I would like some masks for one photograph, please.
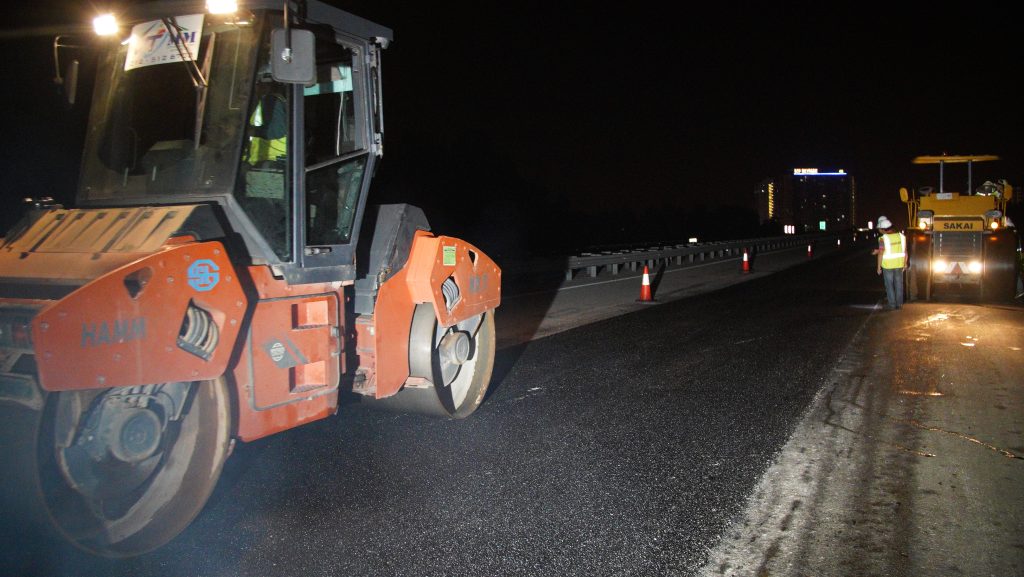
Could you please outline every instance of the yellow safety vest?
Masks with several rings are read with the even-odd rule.
[[[286,157],[287,152],[286,121],[283,117],[285,113],[285,101],[279,97],[275,97],[274,104],[275,110],[263,111],[263,100],[259,101],[250,119],[251,126],[255,128],[254,134],[250,136],[248,153],[245,159],[249,164],[255,165],[263,161],[271,161]],[[265,119],[265,114],[274,116]]]
[[[248,163],[254,165],[262,161],[272,161],[286,156],[286,138],[272,139],[266,139],[258,137],[252,137],[250,141],[249,153],[247,159]]]
[[[887,269],[897,269],[904,268],[906,261],[906,254],[905,249],[906,241],[905,236],[901,233],[888,233],[881,236],[884,247],[884,251],[882,257],[882,268]]]

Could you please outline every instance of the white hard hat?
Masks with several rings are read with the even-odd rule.
[[[882,229],[886,229],[891,228],[892,224],[886,216],[879,216],[877,223],[878,228]]]

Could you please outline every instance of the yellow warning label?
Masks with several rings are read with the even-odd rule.
[[[443,250],[442,257],[444,266],[455,266],[457,261],[456,254],[456,246],[443,246]]]

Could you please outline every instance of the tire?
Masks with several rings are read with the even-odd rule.
[[[985,239],[984,271],[981,284],[981,301],[986,302],[1009,302],[1015,299],[1018,277],[1017,240],[1013,229],[1002,229]]]
[[[382,399],[363,398],[362,402],[370,408],[447,418],[462,419],[476,411],[484,399],[492,376],[495,353],[495,335],[493,311],[485,311],[471,336],[467,333],[471,342],[469,358],[459,366],[455,376],[447,378],[438,345],[442,338],[459,330],[459,325],[445,329],[438,324],[431,304],[419,304],[414,311],[410,341],[410,367],[412,375],[429,379],[426,387],[405,387],[393,396]],[[477,325],[472,322],[459,324]]]
[[[215,487],[229,450],[232,411],[229,392],[223,378],[214,381],[169,384],[184,389],[181,417],[147,431],[160,430],[156,438],[141,436],[153,446],[146,448],[146,456],[131,462],[119,461],[116,448],[101,446],[108,451],[102,456],[84,456],[80,441],[70,441],[89,426],[89,417],[114,393],[131,389],[112,389],[96,391],[73,391],[50,394],[45,407],[37,444],[38,479],[43,502],[52,523],[65,539],[91,553],[108,557],[129,557],[148,552],[169,542],[190,524],[203,507]],[[132,432],[122,419],[117,439],[129,438]],[[136,415],[153,411],[132,409],[128,414]]]
[[[910,265],[907,283],[907,290],[910,301],[922,300],[930,300],[931,294],[931,269],[930,265],[931,257],[931,248],[930,237],[912,230],[908,235],[910,247]]]

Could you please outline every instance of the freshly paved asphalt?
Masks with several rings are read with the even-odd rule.
[[[158,551],[130,560],[103,560],[53,545],[7,548],[5,574],[32,575],[412,576],[459,575],[690,575],[696,572],[784,444],[841,355],[870,317],[882,291],[869,255],[842,251],[833,256],[708,294],[662,304],[499,351],[491,393],[479,412],[460,422],[369,411],[346,405],[339,416],[237,448],[209,505],[182,535]]]
[[[1007,577],[1024,575],[1024,412],[1024,307],[1010,304],[973,303],[946,295],[931,302],[914,302],[895,313],[875,313],[838,364],[777,459],[754,490],[744,513],[734,522],[700,573],[701,577],[918,576]]]

